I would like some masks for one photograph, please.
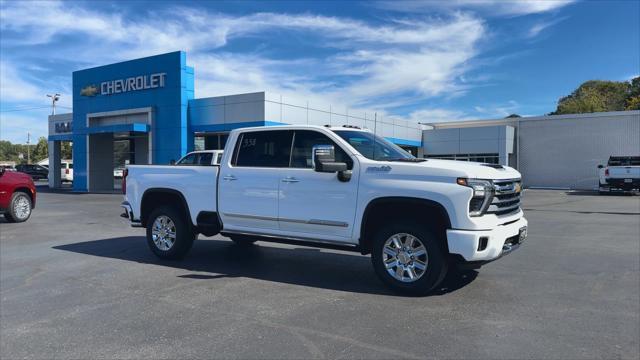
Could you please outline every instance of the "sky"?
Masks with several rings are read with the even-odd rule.
[[[464,0],[415,2],[398,1],[340,2],[335,1],[235,2],[201,1],[113,1],[45,1],[0,1],[0,139],[24,144],[30,131],[32,140],[47,135],[47,116],[52,111],[46,94],[61,93],[57,113],[72,111],[71,73],[76,70],[178,50],[187,51],[187,64],[195,67],[195,98],[263,91],[330,104],[334,107],[378,112],[378,116],[426,123],[470,119],[496,119],[515,113],[525,116],[541,115],[554,111],[559,98],[568,94],[584,81],[594,79],[625,81],[640,74],[640,1],[582,1],[562,0],[524,1]]]

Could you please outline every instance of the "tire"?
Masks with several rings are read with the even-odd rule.
[[[175,260],[183,258],[191,248],[196,237],[196,235],[189,225],[184,215],[171,206],[164,206],[153,210],[149,217],[146,229],[147,244],[155,255],[162,259]]]
[[[23,222],[29,219],[32,211],[32,203],[31,199],[29,195],[23,192],[15,192],[12,196],[9,206],[6,213],[4,214],[5,218],[8,222],[15,223]]]
[[[410,222],[403,221],[383,226],[380,230],[376,232],[373,239],[371,256],[372,264],[377,275],[389,287],[398,292],[413,295],[425,295],[434,290],[443,281],[448,269],[448,263],[440,242],[426,227]],[[404,245],[408,251],[399,250],[398,244]],[[402,264],[402,268],[398,266],[387,266],[394,263],[395,258],[395,264]],[[395,249],[395,257],[388,254]],[[423,249],[427,255],[421,255]],[[392,240],[395,236],[398,242]],[[394,276],[388,271],[394,272]],[[403,277],[401,281],[398,276]]]
[[[230,238],[236,245],[241,246],[252,246],[257,240],[258,239],[249,236],[237,235],[233,235],[235,236],[230,236]]]

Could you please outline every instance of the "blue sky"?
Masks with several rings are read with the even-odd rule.
[[[592,79],[627,80],[640,73],[640,1],[550,1],[445,0],[423,2],[401,1],[358,2],[214,2],[124,1],[112,2],[0,1],[0,139],[24,143],[28,131],[36,138],[47,134],[47,93],[62,93],[59,112],[69,112],[71,105],[71,72],[79,69],[177,50],[186,50],[189,64],[196,67],[196,98],[263,90],[343,107],[377,112],[382,116],[429,122],[468,119],[500,118],[509,114],[540,115],[553,111],[559,97],[566,95],[584,81]]]

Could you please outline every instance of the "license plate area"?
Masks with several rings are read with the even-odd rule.
[[[525,241],[528,234],[528,230],[526,226],[519,229],[518,242],[519,243],[521,243]]]

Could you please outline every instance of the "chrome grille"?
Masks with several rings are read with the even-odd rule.
[[[516,213],[520,210],[521,192],[521,179],[512,179],[510,180],[494,180],[494,195],[489,207],[488,208],[486,213],[490,214],[494,214],[499,216],[504,215],[508,215]]]

